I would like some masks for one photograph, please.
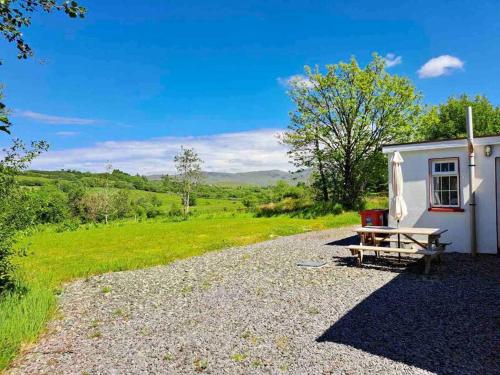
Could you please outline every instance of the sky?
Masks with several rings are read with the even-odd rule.
[[[103,171],[108,163],[130,173],[146,174],[172,172],[172,159],[182,145],[196,148],[204,162],[204,170],[238,172],[271,169],[290,170],[285,147],[279,144],[277,136],[289,123],[288,114],[293,108],[286,92],[287,81],[303,72],[304,65],[324,65],[347,60],[354,55],[362,66],[369,62],[374,51],[386,57],[389,72],[410,78],[423,95],[426,103],[435,104],[462,93],[487,95],[494,104],[500,104],[500,0],[470,1],[361,1],[252,1],[80,0],[89,12],[83,20],[70,19],[61,14],[37,14],[23,34],[37,55],[29,61],[18,61],[15,45],[0,40],[0,81],[4,86],[5,102],[12,111],[13,135],[26,141],[44,139],[51,144],[50,150],[33,162],[33,168]],[[9,145],[9,138],[1,135],[0,146]]]

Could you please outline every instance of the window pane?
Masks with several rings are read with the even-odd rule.
[[[449,191],[442,191],[441,194],[441,204],[444,205],[450,205],[450,196]]]
[[[450,172],[454,172],[455,170],[455,163],[449,163],[449,170]]]
[[[441,177],[441,190],[450,190],[450,177],[448,176],[443,176],[445,177]]]
[[[433,177],[434,184],[433,189],[434,191],[439,190],[441,190],[440,177]]]
[[[439,172],[441,171],[441,167],[440,163],[435,163],[435,172]]]
[[[441,202],[440,195],[439,191],[434,191],[433,198],[433,205],[441,205]]]
[[[442,163],[441,166],[441,172],[448,172],[448,169],[449,163]]]
[[[453,191],[451,192],[450,193],[450,204],[456,206],[458,206],[458,192],[454,191]]]
[[[450,176],[450,190],[456,190],[454,191],[458,190],[457,183],[458,179],[457,176]]]

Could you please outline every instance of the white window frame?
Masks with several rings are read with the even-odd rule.
[[[452,157],[450,158],[443,158],[429,159],[429,169],[430,167],[429,176],[429,182],[430,194],[429,196],[430,208],[461,208],[460,179],[460,166],[458,157]],[[434,177],[443,177],[446,176],[457,176],[457,184],[456,188],[457,194],[457,204],[455,205],[450,204],[446,205],[442,204],[434,204]],[[435,164],[444,164],[446,163],[454,163],[454,171],[435,171]],[[455,190],[448,189],[450,192]]]

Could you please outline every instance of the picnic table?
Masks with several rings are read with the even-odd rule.
[[[397,253],[400,257],[402,253],[407,254],[419,254],[424,256],[425,260],[425,274],[429,273],[432,259],[437,258],[442,259],[442,254],[449,243],[441,242],[440,239],[441,235],[447,231],[446,229],[432,228],[405,227],[373,226],[365,226],[354,229],[361,238],[360,245],[350,245],[348,248],[352,254],[358,256],[358,264],[361,265],[363,261],[363,256],[366,251],[374,251],[377,258],[382,253]],[[410,248],[405,248],[400,245],[415,245]],[[391,243],[396,243],[397,247],[390,247]],[[421,237],[425,238],[423,241]]]

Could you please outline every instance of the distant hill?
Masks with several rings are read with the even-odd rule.
[[[311,171],[306,171],[295,174],[279,170],[266,170],[264,171],[257,171],[236,173],[214,172],[203,172],[204,176],[204,183],[211,184],[257,185],[260,186],[265,186],[274,185],[279,181],[285,181],[293,184],[302,181],[306,181]],[[153,180],[157,180],[161,179],[161,175],[151,175],[146,178]]]

